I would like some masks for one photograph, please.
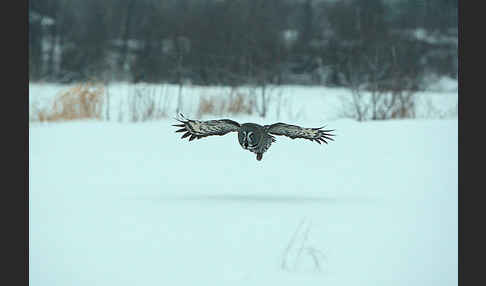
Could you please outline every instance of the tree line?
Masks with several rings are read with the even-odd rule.
[[[457,0],[339,0],[177,0],[29,0],[29,80],[37,81],[68,82],[94,80],[110,81],[190,83],[203,85],[218,84],[230,85],[253,84],[321,84],[338,86],[368,83],[390,84],[398,78],[416,84],[429,73],[457,77]]]

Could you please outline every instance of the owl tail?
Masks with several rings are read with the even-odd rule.
[[[257,153],[257,157],[255,158],[259,161],[262,160],[263,153]]]

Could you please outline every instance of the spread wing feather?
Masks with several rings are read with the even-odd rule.
[[[302,138],[314,141],[320,144],[322,142],[327,144],[329,140],[335,140],[331,137],[335,135],[330,133],[336,130],[323,130],[324,127],[314,128],[305,128],[298,126],[279,122],[271,125],[265,125],[264,127],[268,133],[275,135],[281,135],[289,137],[293,139],[298,138]]]
[[[183,127],[174,132],[185,132],[180,139],[183,139],[189,136],[189,141],[193,141],[192,140],[214,135],[224,135],[230,132],[236,132],[240,129],[240,124],[235,121],[227,119],[211,120],[205,121],[191,120],[186,118],[181,114],[179,114],[179,118],[175,119],[181,123],[181,124],[172,125],[178,127]]]

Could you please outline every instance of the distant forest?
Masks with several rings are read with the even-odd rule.
[[[160,82],[205,85],[290,84],[345,86],[372,82],[385,86],[398,81],[415,87],[429,74],[457,78],[458,68],[458,0],[219,0],[29,0],[29,81],[38,81],[67,83],[93,80],[97,81]]]

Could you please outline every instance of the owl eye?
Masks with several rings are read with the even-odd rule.
[[[253,132],[249,131],[251,132],[248,132],[247,139],[248,141],[253,142],[254,142],[254,136]]]

